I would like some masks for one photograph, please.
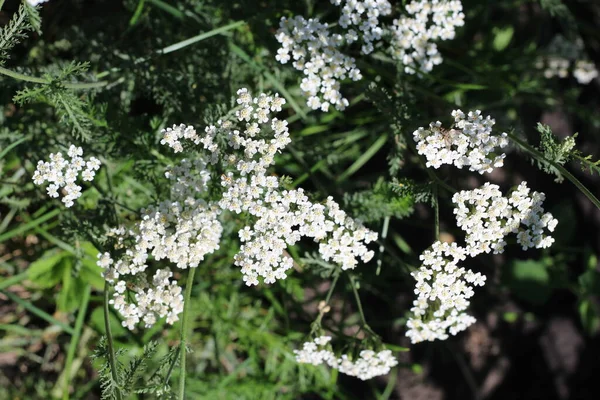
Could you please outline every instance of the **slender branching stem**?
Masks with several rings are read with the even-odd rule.
[[[434,229],[435,241],[439,240],[440,234],[440,228],[439,207],[439,202],[438,187],[436,184],[433,190],[434,214]]]
[[[188,327],[188,317],[190,306],[191,306],[190,301],[196,268],[190,268],[190,270],[187,279],[184,300],[184,307],[181,324],[180,354],[180,361],[179,390],[178,399],[183,400],[185,396],[186,362],[186,351]]]
[[[368,332],[374,335],[376,335],[366,321],[359,294],[357,288],[356,279],[353,275],[349,273],[348,275],[350,280],[351,287],[353,292],[358,309],[363,328]]]
[[[108,348],[108,355],[112,378],[115,383],[115,393],[118,400],[122,400],[121,390],[120,385],[118,373],[116,363],[112,333],[109,318],[110,313],[109,308],[109,299],[110,283],[106,280],[104,290],[104,320],[107,340]]]
[[[575,185],[599,210],[600,208],[600,200],[573,175],[561,165],[553,161],[549,160],[538,150],[521,139],[513,133],[509,131],[508,137],[517,144],[532,155],[536,159],[541,162],[547,163],[558,170],[561,174]]]
[[[5,68],[0,66],[0,74],[6,75],[18,80],[34,83],[43,84],[49,84],[53,82],[43,78],[34,77],[22,74]],[[99,81],[97,82],[71,83],[62,83],[62,86],[69,89],[78,89],[82,90],[98,88],[108,85],[108,81]]]

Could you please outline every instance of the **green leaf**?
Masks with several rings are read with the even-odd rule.
[[[50,288],[58,284],[63,277],[63,273],[64,269],[69,267],[68,263],[64,262],[69,253],[62,251],[56,253],[53,251],[48,251],[38,260],[32,263],[27,270],[28,278],[38,286],[42,288]]]
[[[579,304],[578,309],[582,324],[586,332],[590,335],[595,334],[598,330],[600,326],[600,319],[598,315],[598,310],[594,303],[588,299],[583,299]]]
[[[550,282],[550,275],[547,268],[547,262],[544,260],[539,261],[535,260],[516,260],[508,264],[503,277],[505,283],[517,297],[534,305],[542,304],[547,301],[551,293],[552,289]]]
[[[493,34],[495,35],[493,41],[493,49],[499,52],[504,50],[509,44],[512,39],[514,33],[514,29],[511,25],[503,28],[497,28],[497,27],[492,30]]]

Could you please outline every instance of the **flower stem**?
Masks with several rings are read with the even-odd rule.
[[[34,77],[22,74],[5,68],[0,66],[0,74],[6,75],[18,80],[34,83],[43,84],[50,84],[51,81],[42,78]],[[96,82],[74,83],[62,83],[62,86],[69,89],[90,89],[102,87],[107,85],[109,83],[106,81],[100,81]]]
[[[122,398],[120,388],[120,384],[116,365],[112,333],[109,318],[109,297],[110,283],[107,281],[105,281],[104,294],[104,320],[107,340],[108,348],[108,355],[112,378],[115,383],[115,392],[117,400],[121,400]]]
[[[359,313],[363,328],[368,332],[374,335],[375,335],[374,331],[372,330],[366,321],[361,302],[356,285],[356,281],[355,277],[351,274],[350,273],[348,274],[350,281],[352,290],[355,298]]]
[[[439,208],[439,202],[438,187],[439,186],[435,185],[433,190],[434,194],[433,198],[434,206],[434,227],[435,241],[439,240],[440,234],[440,229]]]
[[[578,188],[599,210],[600,208],[600,200],[592,193],[573,175],[561,165],[551,160],[549,160],[539,151],[524,141],[519,138],[513,133],[509,132],[507,135],[512,141],[516,143],[538,160],[549,164],[555,168]]]
[[[186,363],[186,349],[188,325],[188,316],[190,305],[190,301],[194,276],[196,268],[190,268],[186,283],[186,287],[184,299],[184,306],[181,324],[180,355],[180,362],[179,389],[178,400],[184,400],[185,396]]]

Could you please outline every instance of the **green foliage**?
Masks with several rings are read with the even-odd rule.
[[[28,32],[34,30],[39,32],[40,28],[40,18],[36,10],[24,1],[20,5],[17,12],[12,17],[8,23],[0,29],[0,67],[4,64],[6,60],[10,58],[9,51],[26,38]]]
[[[396,182],[392,183],[387,183],[381,178],[373,187],[367,190],[345,195],[344,202],[348,209],[352,210],[352,214],[359,216],[365,222],[373,222],[381,220],[386,217],[393,217],[398,219],[402,219],[412,214],[413,210],[413,193],[408,188],[404,189],[404,193],[400,194],[400,184]]]

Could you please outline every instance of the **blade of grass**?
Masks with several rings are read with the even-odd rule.
[[[148,0],[148,2],[177,18],[179,19],[183,19],[184,18],[184,14],[176,8],[167,3],[164,2],[160,0]]]
[[[20,144],[30,139],[30,137],[24,137],[11,144],[4,149],[0,152],[0,159],[1,159],[9,152]]]
[[[71,338],[67,354],[65,365],[65,380],[63,388],[63,400],[69,400],[69,386],[71,379],[71,369],[77,346],[80,338],[84,320],[86,314],[91,292],[91,286],[87,283],[83,296],[75,324],[75,331]]]
[[[27,272],[23,272],[23,273],[10,277],[1,281],[0,282],[0,290],[3,290],[11,286],[19,283],[27,279],[29,277],[28,276]]]
[[[67,333],[73,335],[75,330],[67,324],[56,319],[46,312],[35,306],[31,303],[27,301],[22,299],[10,292],[2,290],[0,292],[16,303],[24,307],[24,308],[40,318],[41,318],[50,323],[56,325],[60,327]]]
[[[138,21],[142,13],[144,7],[145,1],[146,0],[139,0],[139,1],[133,16],[132,17],[129,22],[129,26],[134,26]]]
[[[221,27],[220,27],[185,40],[174,44],[157,51],[162,54],[167,54],[181,49],[190,45],[206,39],[213,36],[223,33],[236,28],[245,24],[245,21],[237,21]]]
[[[38,218],[26,224],[20,226],[10,231],[0,235],[0,243],[1,243],[31,229],[52,218],[59,214],[61,211],[60,209],[56,209],[45,214]]]
[[[382,134],[370,147],[366,152],[362,155],[345,171],[336,179],[336,182],[340,182],[344,180],[350,176],[355,173],[367,163],[383,146],[387,140],[387,134]]]
[[[231,42],[229,45],[231,51],[259,73],[263,74],[270,83],[284,96],[286,100],[294,110],[298,114],[300,115],[302,119],[306,119],[306,114],[301,108],[284,86],[270,73],[261,65],[252,60],[250,56],[240,48]]]

